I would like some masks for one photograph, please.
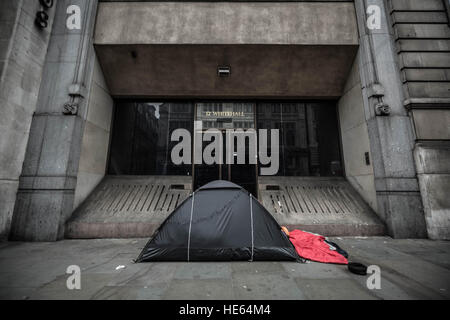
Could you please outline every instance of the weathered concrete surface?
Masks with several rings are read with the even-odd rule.
[[[289,229],[299,229],[328,236],[381,236],[386,235],[386,228],[384,224],[344,177],[280,177],[258,176],[258,190],[259,200],[262,204],[272,215],[280,225],[285,226]],[[268,186],[276,186],[279,190],[268,190]]]
[[[142,237],[150,237],[174,209],[188,197],[192,190],[192,178],[188,176],[114,176],[108,175],[104,179],[88,198],[73,214],[66,224],[65,237],[71,239],[131,238]],[[291,229],[300,229],[329,236],[378,236],[387,234],[385,226],[371,209],[363,201],[344,178],[338,177],[267,177],[260,176],[258,180],[259,200],[272,215],[278,223]],[[278,191],[267,191],[267,185],[278,186]],[[172,189],[173,185],[184,185],[184,189]]]
[[[87,116],[87,102],[89,98],[93,64],[95,55],[92,45],[92,37],[97,1],[81,1],[79,4],[81,11],[87,13],[82,17],[81,30],[66,28],[67,7],[74,3],[69,0],[59,0],[56,5],[56,13],[44,68],[43,77],[39,91],[37,107],[33,117],[26,154],[20,181],[10,235],[10,239],[32,241],[52,241],[63,237],[65,222],[73,210],[75,191],[85,120]],[[76,106],[73,112],[65,112],[65,105]]]
[[[340,97],[358,45],[358,37],[353,3],[323,3],[289,2],[278,3],[224,2],[184,2],[160,3],[154,2],[116,3],[100,3],[96,26],[94,44],[112,95],[122,97],[139,96],[168,98],[181,97],[229,97],[279,97],[288,98],[311,97]],[[217,66],[231,66],[231,77],[221,78],[217,76]]]
[[[417,170],[422,199],[424,206],[425,216],[429,238],[434,239],[450,239],[450,199],[449,195],[450,185],[450,142],[423,142],[416,145],[415,152],[415,157],[417,166]]]
[[[81,151],[79,163],[73,208],[75,209],[81,204],[100,182],[104,176],[106,171],[107,162],[113,113],[113,101],[109,94],[109,90],[107,86],[100,66],[95,56],[93,71],[93,78],[91,83],[89,100],[87,108]]]
[[[423,1],[419,0],[394,0],[388,1],[395,37],[399,63],[405,97],[404,105],[411,110],[410,115],[413,121],[417,143],[415,147],[415,161],[424,211],[428,236],[433,239],[450,239],[450,203],[448,195],[450,188],[450,155],[448,141],[450,137],[450,75],[449,71],[450,63],[450,57],[448,53],[450,46],[450,28],[448,22],[448,1],[434,0]]]
[[[408,113],[404,106],[404,97],[393,30],[389,27],[390,23],[386,6],[387,1],[377,0],[355,1],[360,37],[359,65],[365,114],[370,144],[370,151],[372,158],[377,204],[377,213],[387,225],[389,234],[397,238],[427,238],[426,226],[413,155],[414,141],[414,133]],[[372,30],[367,29],[366,8],[370,5],[378,5],[381,9],[381,28]],[[389,105],[390,111],[389,116],[379,116],[376,111],[376,106],[379,102]]]
[[[118,97],[183,98],[187,97],[218,98],[252,97],[267,98],[273,97],[292,98],[310,97],[321,98],[338,98],[342,93],[346,78],[357,50],[357,46],[351,45],[340,46],[268,45],[197,45],[96,45],[96,51],[112,95]],[[230,77],[219,77],[216,70],[220,66],[230,66],[231,73]]]
[[[414,123],[415,130],[417,139],[422,140],[450,140],[450,109],[413,109],[411,113]]]
[[[36,27],[34,21],[36,13],[41,7],[38,1],[0,1],[0,8],[0,154],[0,239],[8,236],[14,208],[19,181],[30,129],[32,115],[35,111],[44,62],[53,22],[54,9],[49,10],[49,26],[43,30]]]
[[[130,238],[150,237],[155,231],[173,211],[178,206],[192,193],[192,176],[130,176],[110,175],[105,177],[99,185],[89,196],[73,213],[72,217],[67,221],[65,231],[65,238],[74,239]],[[173,185],[183,186],[183,189],[173,189]]]
[[[447,48],[450,44],[450,32],[445,5],[446,1],[438,0],[408,0],[394,1],[390,0],[388,4],[394,31],[404,89],[406,99],[429,98],[442,98],[446,99],[447,106],[450,105],[450,89],[448,68],[450,67],[450,59]],[[441,123],[435,123],[439,125],[446,127]]]
[[[348,77],[343,94],[338,103],[338,110],[340,127],[342,144],[342,150],[345,169],[345,175],[347,179],[355,189],[376,213],[378,211],[374,177],[372,156],[370,150],[370,143],[364,105],[359,65],[360,54],[358,53]],[[366,162],[366,153],[369,153],[369,163]]]
[[[352,3],[325,2],[321,3],[301,2],[264,3],[246,2],[154,2],[114,3],[109,2],[99,4],[94,43],[99,45],[152,44],[262,44],[323,45],[358,45],[358,37],[354,7]]]
[[[110,240],[69,240],[51,243],[0,243],[0,298],[5,299],[203,299],[350,299],[450,299],[450,243],[443,241],[417,240],[395,240],[385,237],[375,238],[338,238],[332,239],[349,252],[352,260],[371,265],[378,265],[381,269],[381,290],[369,290],[366,285],[368,277],[351,274],[345,266],[314,263],[277,262],[173,263],[148,263],[136,264],[132,262],[146,243],[146,239]],[[81,290],[67,290],[66,283],[68,276],[65,272],[69,265],[81,266]],[[116,270],[118,265],[124,265],[126,269]]]

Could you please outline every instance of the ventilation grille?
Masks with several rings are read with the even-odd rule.
[[[77,216],[86,218],[90,216],[97,220],[118,218],[126,216],[131,221],[143,218],[158,217],[165,217],[187,198],[191,192],[191,177],[181,177],[181,182],[177,177],[121,177],[106,177],[99,186],[79,209]]]
[[[294,214],[302,216],[332,216],[334,217],[357,214],[368,210],[367,206],[355,192],[348,182],[343,179],[337,178],[298,178],[282,177],[284,179],[270,178],[267,184],[260,180],[259,190],[263,204],[273,215],[283,215]],[[274,188],[275,184],[279,188]]]
[[[328,186],[311,187],[307,186],[286,186],[283,192],[270,192],[268,195],[271,205],[274,209],[275,213],[282,213],[286,212],[307,214],[344,214],[362,210],[356,201],[348,191],[344,188]]]

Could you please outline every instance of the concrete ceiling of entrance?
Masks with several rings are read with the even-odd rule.
[[[358,48],[357,45],[205,45],[160,44],[122,45],[102,45],[96,44],[95,48],[111,93],[114,97],[137,97],[182,98],[196,97],[237,98],[334,98],[341,96],[345,83]],[[231,73],[230,77],[219,77],[216,70],[220,66],[231,66]]]
[[[280,2],[141,2],[100,2],[94,37],[95,47],[112,95],[131,97],[225,97],[330,98],[340,96],[358,46],[358,35],[354,4],[348,1]],[[231,66],[231,77],[217,77],[218,66]]]

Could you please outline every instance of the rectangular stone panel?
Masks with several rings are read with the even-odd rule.
[[[396,10],[411,10],[426,11],[439,10],[443,10],[444,8],[442,0],[389,0],[391,9]]]
[[[303,44],[354,45],[358,43],[358,35],[354,5],[350,2],[193,2],[116,2],[114,3],[100,3],[98,11],[95,39],[95,44],[258,44]]]
[[[413,116],[416,132],[417,138],[421,140],[450,140],[450,110],[413,110]]]

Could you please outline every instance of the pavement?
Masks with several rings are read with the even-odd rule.
[[[0,242],[0,299],[185,299],[216,299],[220,300],[283,299],[289,300],[310,299],[450,299],[450,242],[425,240],[397,240],[386,237],[354,238],[330,238],[350,253],[350,261],[362,262],[367,265],[377,265],[380,269],[380,288],[368,289],[367,282],[374,284],[373,275],[361,276],[350,273],[346,266],[315,263],[277,262],[170,262],[134,264],[132,260],[136,258],[146,243],[146,239],[67,240],[51,243]],[[68,290],[67,285],[68,278],[72,275],[65,272],[70,265],[80,266],[81,290]]]

